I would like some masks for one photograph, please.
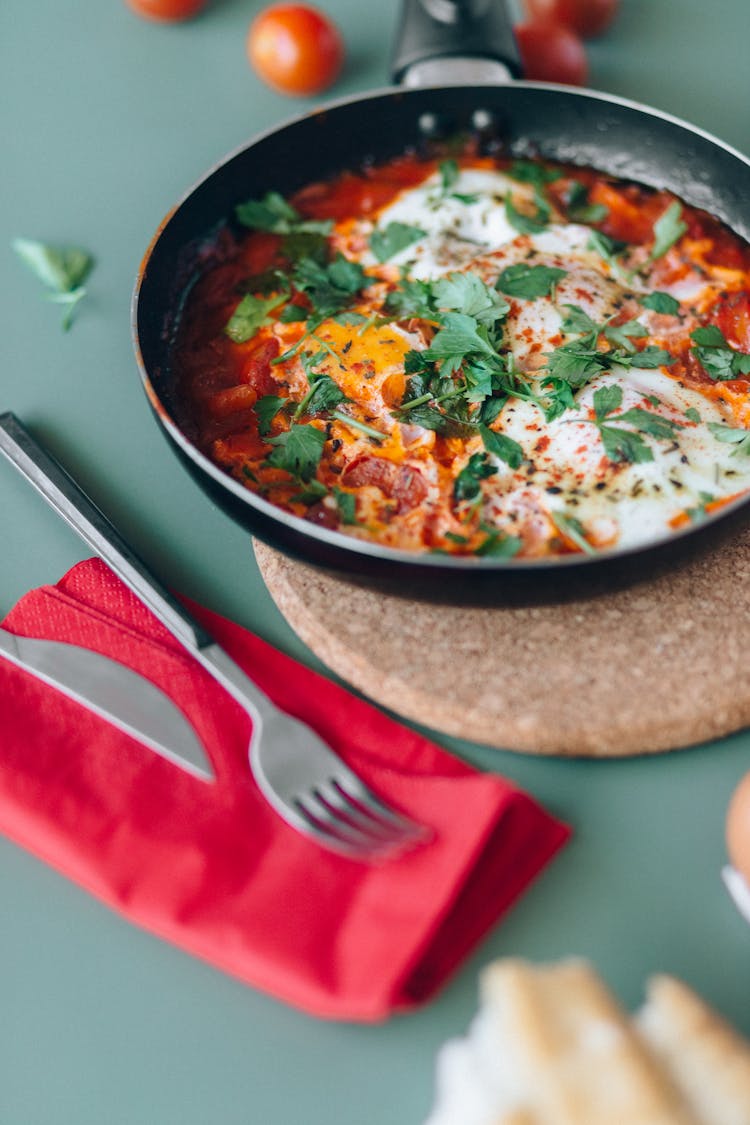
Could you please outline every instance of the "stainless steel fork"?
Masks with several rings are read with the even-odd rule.
[[[430,835],[425,828],[388,805],[359,778],[310,727],[280,711],[178,601],[150,572],[107,519],[63,468],[35,440],[12,413],[0,414],[0,450],[36,489],[253,719],[248,753],[250,765],[257,784],[269,803],[287,823],[327,848],[367,862],[386,860],[424,841]]]

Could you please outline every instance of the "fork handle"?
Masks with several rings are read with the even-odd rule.
[[[59,463],[39,445],[14,414],[9,412],[0,415],[0,451],[51,506],[110,567],[117,575],[182,643],[192,650],[199,650],[212,643],[212,638],[182,605],[151,573],[146,565],[126,542],[108,519]]]
[[[111,522],[58,462],[40,446],[14,414],[8,412],[0,415],[0,450],[14,466],[148,608],[157,618],[241,704],[252,709],[257,717],[268,717],[275,709],[269,700],[217,644],[212,637],[190,613],[151,572],[145,563],[129,546]]]

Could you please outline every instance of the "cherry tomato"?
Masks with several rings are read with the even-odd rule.
[[[196,15],[206,6],[207,0],[126,0],[127,5],[137,14],[147,19],[164,22],[175,22],[189,19]]]
[[[337,28],[327,16],[309,5],[278,3],[271,6],[260,13],[251,24],[247,39],[247,52],[250,63],[261,78],[279,92],[290,95],[308,95],[318,93],[331,85],[340,73],[344,56],[343,42]]]
[[[525,8],[530,18],[537,21],[552,22],[566,27],[584,38],[600,35],[611,23],[619,7],[618,0],[525,0]]]
[[[733,866],[743,875],[746,881],[750,884],[750,773],[743,777],[732,795],[727,812],[726,827],[726,839],[728,854]]]
[[[525,77],[529,79],[575,85],[583,85],[587,79],[588,65],[585,50],[580,38],[573,32],[557,24],[530,21],[514,28]]]

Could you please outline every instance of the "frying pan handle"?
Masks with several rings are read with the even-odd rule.
[[[523,74],[507,0],[402,0],[401,19],[392,60],[392,78],[398,83],[413,86],[458,82],[462,84],[507,81]]]

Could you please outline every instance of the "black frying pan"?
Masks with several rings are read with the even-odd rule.
[[[262,135],[215,167],[186,195],[162,224],[145,256],[133,300],[134,340],[144,385],[157,419],[184,465],[213,500],[254,535],[290,555],[363,581],[384,584],[392,591],[446,598],[561,598],[612,583],[644,578],[704,548],[748,518],[749,501],[737,500],[712,517],[654,545],[631,550],[540,559],[503,559],[416,555],[349,538],[282,511],[230,478],[198,451],[180,427],[170,366],[170,349],[179,320],[182,299],[221,224],[227,222],[236,204],[274,189],[288,195],[307,184],[362,165],[367,160],[381,162],[443,134],[480,133],[486,142],[514,155],[533,153],[558,161],[589,165],[621,178],[672,191],[689,203],[713,213],[750,241],[750,161],[715,138],[672,117],[631,102],[590,91],[512,80],[519,71],[517,50],[504,4],[495,0],[405,0],[393,71],[403,86],[334,103]],[[436,82],[435,71],[452,84],[421,86],[422,81]]]

